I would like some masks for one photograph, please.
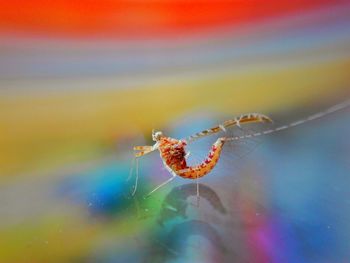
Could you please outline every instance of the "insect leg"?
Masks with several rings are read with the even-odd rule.
[[[134,148],[135,152],[136,150],[143,151],[147,151],[152,150],[152,146],[134,146],[133,150]]]
[[[142,156],[152,151],[152,146],[136,146],[132,149],[134,149],[134,151],[141,151],[143,152],[134,153],[135,157],[132,160],[131,167],[127,181],[129,181],[132,176],[135,163],[138,157]]]
[[[170,182],[177,176],[175,173],[172,173],[172,177],[167,180],[159,185],[150,192],[143,198],[146,198],[150,196],[150,195],[156,191]]]
[[[140,157],[149,153],[156,149],[152,146],[136,146],[132,149],[134,149],[134,151],[140,151],[135,153],[134,152],[135,157]]]

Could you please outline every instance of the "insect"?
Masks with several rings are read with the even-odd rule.
[[[178,176],[187,179],[197,180],[197,203],[199,198],[199,188],[198,179],[211,172],[219,160],[222,149],[225,143],[229,141],[236,141],[282,131],[323,117],[327,115],[346,108],[350,106],[350,98],[325,110],[309,116],[306,118],[275,128],[252,134],[247,134],[242,136],[230,137],[221,137],[212,145],[208,155],[200,164],[193,166],[188,166],[187,161],[189,154],[186,150],[186,146],[190,143],[196,140],[222,131],[225,132],[227,127],[236,126],[240,127],[241,124],[254,123],[267,123],[272,121],[268,116],[257,113],[244,114],[239,117],[227,121],[219,125],[195,134],[185,139],[180,140],[165,136],[161,131],[152,131],[152,138],[155,143],[153,146],[134,146],[136,165],[136,176],[135,183],[132,195],[136,193],[138,178],[138,159],[143,156],[152,152],[158,150],[161,158],[165,167],[170,173],[173,176],[159,185],[146,195],[147,197],[170,182]],[[131,168],[129,179],[134,171]]]
[[[165,136],[161,131],[152,131],[152,138],[155,143],[153,146],[134,146],[136,160],[140,157],[152,152],[158,150],[161,158],[165,167],[170,173],[173,176],[159,185],[149,193],[146,197],[150,195],[157,190],[170,182],[178,176],[187,179],[197,180],[197,198],[199,198],[199,194],[198,179],[211,172],[218,162],[221,154],[222,149],[226,141],[231,139],[227,137],[219,137],[213,145],[212,145],[208,155],[200,164],[193,166],[189,166],[186,160],[190,153],[186,151],[186,146],[190,143],[200,138],[222,131],[226,131],[226,128],[233,126],[239,126],[248,123],[256,123],[273,122],[270,118],[265,115],[257,113],[249,113],[227,121],[217,126],[202,131],[191,136],[186,139],[177,139]],[[138,163],[136,163],[136,181],[133,193],[133,196],[136,192],[138,173]]]

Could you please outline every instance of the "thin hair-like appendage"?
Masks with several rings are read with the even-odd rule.
[[[137,157],[135,161],[136,163],[136,175],[134,187],[132,194],[132,196],[134,196],[136,192],[138,184],[139,173],[138,168],[138,159]]]
[[[133,191],[132,191],[131,195],[134,196],[136,192],[138,184],[138,176],[139,178],[138,173],[139,175],[138,168],[138,158],[136,157],[135,156],[132,160],[131,166],[128,178],[127,179],[128,182],[131,178],[133,174],[134,169],[134,165],[136,169],[136,174],[135,183],[133,187]]]
[[[133,170],[135,163],[136,157],[134,157],[131,162],[131,167],[130,168],[129,175],[126,181],[129,181],[131,178],[133,174]]]
[[[256,137],[273,133],[288,129],[294,127],[298,126],[305,123],[324,117],[324,116],[335,112],[346,108],[350,106],[350,99],[347,100],[341,103],[335,105],[331,107],[324,111],[311,115],[308,117],[291,123],[286,125],[281,126],[276,128],[263,131],[252,134],[226,138],[227,141],[235,141],[244,139],[249,138]]]

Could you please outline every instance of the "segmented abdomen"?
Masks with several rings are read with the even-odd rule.
[[[222,150],[222,148],[226,140],[225,138],[219,138],[212,146],[208,156],[202,163],[196,166],[188,167],[186,169],[175,171],[177,175],[178,175],[184,178],[191,179],[196,179],[202,177],[207,174],[214,168],[218,161]]]

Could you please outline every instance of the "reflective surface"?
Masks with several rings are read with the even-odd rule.
[[[313,1],[283,2],[269,0],[263,8],[260,4],[229,3],[225,4],[207,2],[202,5],[172,1],[146,6],[141,3],[102,1],[97,2],[79,1],[69,4],[62,0],[53,5],[38,0],[25,3],[16,0],[3,3],[0,15],[0,262],[244,262],[339,263],[348,262],[350,255],[350,193],[349,189],[350,123],[349,109],[345,109],[308,123],[278,133],[226,144],[218,164],[213,171],[199,181],[199,204],[196,181],[178,178],[145,199],[144,195],[170,177],[157,152],[140,158],[138,188],[135,196],[131,195],[135,180],[134,174],[128,179],[133,157],[132,147],[136,145],[152,145],[151,132],[153,128],[175,138],[183,138],[243,113],[260,112],[272,117],[274,123],[231,129],[217,136],[235,136],[273,128],[305,118],[349,98],[350,5],[346,2]],[[189,162],[194,164],[203,161],[216,137],[200,139],[187,147],[190,152]]]

